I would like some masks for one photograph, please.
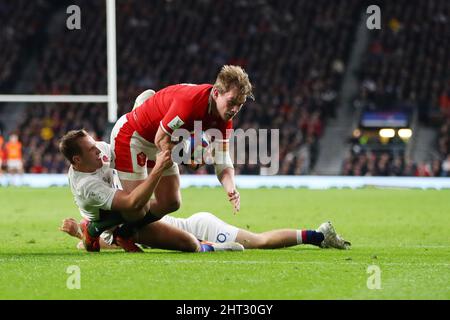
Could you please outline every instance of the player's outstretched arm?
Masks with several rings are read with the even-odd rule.
[[[229,142],[216,142],[212,145],[213,149],[212,154],[213,154],[215,171],[217,177],[220,182],[224,188],[227,194],[229,201],[232,203],[234,210],[235,215],[240,209],[240,197],[239,193],[236,188],[235,183],[235,172],[232,160],[229,153]]]

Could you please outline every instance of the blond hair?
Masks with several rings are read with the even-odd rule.
[[[243,68],[239,66],[229,65],[224,65],[218,75],[214,87],[222,94],[229,91],[234,88],[237,88],[239,93],[239,98],[246,98],[248,97],[254,100],[254,96],[252,91],[253,87],[249,79],[248,75]]]

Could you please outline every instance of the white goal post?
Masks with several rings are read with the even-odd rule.
[[[60,103],[108,103],[108,122],[113,124],[117,119],[117,82],[116,35],[116,15],[115,0],[106,0],[106,13],[107,23],[106,27],[107,33],[107,68],[108,82],[107,95],[38,95],[0,94],[0,102],[51,103],[49,102]]]

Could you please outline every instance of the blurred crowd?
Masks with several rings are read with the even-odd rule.
[[[18,0],[14,1],[0,1],[0,24],[1,28],[0,35],[0,43],[1,47],[0,54],[0,61],[1,65],[0,72],[0,91],[7,92],[14,89],[13,85],[17,79],[19,69],[22,62],[28,56],[34,52],[35,48],[39,46],[39,37],[35,37],[42,29],[46,22],[45,17],[50,10],[48,1],[42,0],[31,1],[23,0]]]
[[[37,104],[27,108],[22,120],[18,125],[16,131],[8,136],[16,136],[21,144],[21,154],[20,158],[22,162],[23,171],[29,173],[63,173],[67,172],[68,164],[58,150],[58,141],[60,137],[70,130],[84,128],[95,138],[99,139],[106,129],[107,122],[106,117],[107,110],[105,105],[91,104],[66,104],[62,107],[56,108],[51,105]],[[4,147],[3,158],[3,163],[4,169],[8,169],[8,160],[11,155]]]
[[[343,165],[342,173],[346,175],[376,175],[415,176],[448,176],[450,163],[448,148],[449,144],[450,88],[450,2],[441,0],[420,1],[412,3],[406,0],[381,2],[382,29],[370,31],[371,37],[359,74],[360,82],[360,92],[354,103],[355,107],[367,110],[385,110],[414,109],[418,111],[419,118],[422,124],[441,127],[436,143],[439,154],[430,156],[429,162],[415,163],[402,153],[385,153],[377,154],[370,152],[350,152]]]
[[[365,10],[364,1],[290,0],[183,0],[165,1],[117,0],[117,48],[119,116],[129,111],[139,93],[149,88],[157,90],[174,83],[212,83],[221,66],[225,64],[242,65],[249,74],[255,88],[256,101],[249,101],[235,120],[234,127],[245,129],[280,129],[280,174],[309,174],[317,161],[320,141],[328,119],[335,117],[338,95],[361,12]],[[413,4],[405,0],[379,2],[382,9],[382,30],[371,30],[369,43],[359,75],[360,89],[354,106],[366,109],[418,108],[422,121],[440,121],[440,130],[437,145],[440,154],[428,163],[416,163],[401,154],[361,152],[349,154],[343,165],[343,175],[407,175],[446,176],[449,170],[450,68],[449,22],[450,2],[442,0],[421,1]],[[0,33],[1,50],[0,89],[13,90],[24,61],[35,59],[37,67],[27,81],[32,84],[31,92],[42,94],[105,94],[107,90],[105,1],[78,0],[82,15],[81,30],[68,30],[65,26],[69,1],[38,0],[34,1],[17,0],[13,2],[0,1],[0,20],[4,27]],[[23,168],[25,172],[66,172],[67,164],[57,150],[57,141],[67,130],[84,127],[101,140],[107,131],[106,104],[31,104],[22,115],[15,130],[23,150]],[[263,169],[260,165],[236,165],[237,174],[260,174]],[[195,173],[211,172],[212,168],[204,168]],[[3,145],[10,139],[3,131]]]
[[[335,117],[339,88],[346,65],[362,3],[356,0],[337,1],[259,0],[235,0],[131,1],[117,0],[117,43],[119,116],[129,111],[136,96],[145,89],[152,88],[157,90],[171,84],[187,82],[194,83],[212,83],[221,66],[225,64],[235,64],[243,66],[249,74],[255,89],[256,101],[247,103],[235,121],[234,127],[245,129],[280,129],[280,174],[308,174],[318,158],[318,144],[328,118]],[[42,36],[46,41],[40,44],[36,56],[38,67],[31,81],[34,85],[33,92],[43,94],[105,94],[107,90],[105,1],[79,0],[82,14],[82,29],[70,31],[65,28],[65,20],[52,19],[56,11],[49,16],[47,29]],[[24,148],[24,167],[26,172],[65,172],[67,165],[57,151],[57,140],[66,130],[83,127],[94,132],[100,139],[106,128],[106,105],[49,105],[33,105],[25,112],[17,129]],[[241,165],[236,167],[239,174],[260,174],[260,165]],[[59,12],[66,18],[65,8],[70,2],[60,1]],[[40,0],[40,4],[50,1]]]
[[[412,3],[406,0],[385,1],[381,8],[382,12],[382,30],[374,30],[370,32],[371,37],[360,72],[360,91],[358,99],[355,103],[359,106],[371,109],[396,109],[406,107],[418,107],[422,120],[426,120],[430,117],[450,108],[449,102],[450,96],[450,41],[450,2],[441,0],[420,1]]]
[[[352,153],[345,158],[342,175],[357,176],[406,176],[429,177],[446,177],[450,176],[450,156],[447,160],[442,162],[438,159],[436,159],[431,162],[422,162],[416,163],[410,158],[401,154],[394,155],[388,152],[383,152],[378,154],[373,152],[367,151],[368,152]]]
[[[442,159],[442,163],[441,168],[443,176],[450,176],[450,116],[448,114],[439,130],[438,141],[438,148],[440,159]]]

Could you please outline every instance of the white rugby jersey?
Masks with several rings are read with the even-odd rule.
[[[82,216],[90,221],[94,221],[100,219],[100,210],[111,210],[112,203],[116,190],[121,189],[120,181],[115,170],[110,167],[110,163],[113,156],[110,145],[105,142],[97,142],[96,145],[101,151],[100,157],[103,163],[102,167],[92,173],[87,173],[75,171],[71,165],[68,172],[69,183],[75,202],[79,209]]]

